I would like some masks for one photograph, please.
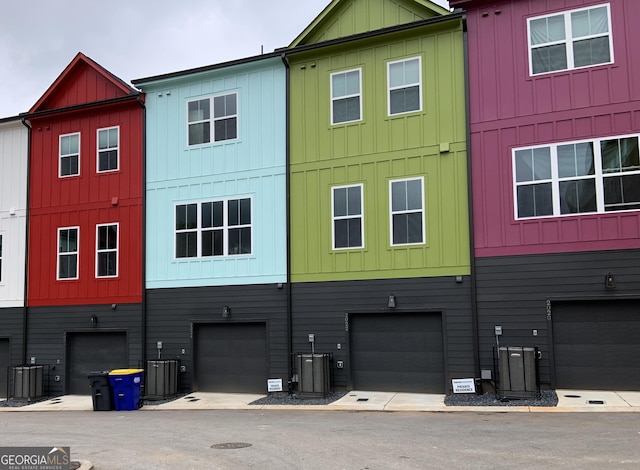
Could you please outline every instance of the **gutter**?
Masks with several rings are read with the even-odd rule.
[[[31,113],[23,113],[18,115],[24,119],[44,117],[55,114],[55,115],[103,106],[108,106],[118,104],[132,100],[139,100],[140,93],[136,93],[120,97],[96,102],[85,103],[62,108],[58,108],[44,111],[38,111]]]
[[[30,192],[30,178],[31,156],[31,135],[32,129],[30,123],[23,117],[20,122],[28,129],[27,146],[27,186],[25,224],[25,256],[24,287],[23,300],[24,304],[23,309],[21,364],[27,364],[27,345],[28,323],[28,298],[29,246],[29,231],[30,227],[29,222]]]
[[[286,264],[287,305],[287,341],[289,376],[289,393],[291,393],[291,386],[294,375],[293,352],[293,334],[292,297],[291,274],[291,238],[290,234],[291,228],[290,202],[291,198],[290,191],[290,68],[285,52],[280,55],[285,68],[286,75],[285,117],[285,155],[286,205]]]
[[[474,225],[472,173],[472,163],[470,103],[470,83],[468,61],[469,56],[468,47],[468,34],[466,13],[461,13],[463,29],[464,80],[465,84],[465,106],[467,161],[468,214],[469,232],[470,265],[471,299],[471,314],[472,324],[474,367],[476,377],[481,377],[479,354],[479,330],[477,304],[476,258],[475,255]]]

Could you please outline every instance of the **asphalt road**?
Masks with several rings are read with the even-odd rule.
[[[633,413],[512,413],[325,412],[271,410],[253,411],[139,411],[124,412],[0,412],[0,446],[70,446],[72,459],[89,459],[97,470],[141,469],[150,470],[203,469],[210,470],[279,469],[309,470],[511,469],[640,469],[640,415]]]

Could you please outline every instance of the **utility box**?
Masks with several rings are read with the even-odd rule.
[[[178,360],[148,360],[147,367],[145,385],[146,397],[151,398],[162,399],[175,396],[177,393],[177,382]]]
[[[498,356],[500,384],[499,391],[500,396],[506,398],[529,398],[536,397],[539,392],[537,373],[537,348],[527,347],[500,347]]]
[[[330,379],[331,355],[327,353],[322,354],[298,354],[296,359],[299,379],[298,386],[298,392],[301,397],[311,397],[326,396],[330,391],[331,384]]]
[[[13,368],[13,398],[22,399],[29,399],[38,398],[43,396],[43,366],[18,366]]]

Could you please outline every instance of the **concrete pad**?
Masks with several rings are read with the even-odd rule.
[[[377,411],[383,411],[388,404],[397,393],[391,392],[378,392],[356,391],[351,391],[338,400],[326,406],[330,409],[356,410]]]
[[[66,396],[61,396],[20,407],[12,407],[2,408],[3,411],[9,410],[22,411],[93,411],[93,404],[91,396],[81,395],[64,395]]]
[[[408,393],[396,393],[384,408],[387,411],[442,411],[447,408],[444,403],[445,394],[430,394]]]
[[[248,404],[265,397],[265,395],[253,394],[231,393],[213,393],[195,392],[169,402],[157,405],[145,405],[140,409],[149,411],[158,410],[187,410],[210,409],[253,409],[257,408]]]
[[[636,391],[620,391],[616,392],[620,397],[632,407],[640,407],[640,392]]]
[[[558,397],[558,408],[585,408],[603,411],[603,409],[614,407],[629,407],[631,405],[623,399],[616,392],[610,391],[596,391],[590,390],[586,391],[580,390],[555,390]]]

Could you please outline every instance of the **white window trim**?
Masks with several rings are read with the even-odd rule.
[[[416,56],[387,62],[387,116],[392,117],[415,113],[423,112],[423,89],[422,82],[423,78],[422,57],[420,56]],[[404,89],[416,85],[419,87],[419,109],[415,110],[407,111],[400,113],[391,114],[391,91],[398,89]],[[419,82],[415,83],[405,84],[399,87],[390,87],[391,80],[390,73],[391,65],[410,61],[418,59],[419,73]]]
[[[612,214],[624,212],[639,211],[637,209],[605,211],[605,199],[603,181],[608,177],[636,175],[640,174],[640,170],[616,173],[604,173],[602,167],[601,149],[600,143],[604,141],[636,137],[640,140],[640,134],[627,134],[572,141],[563,141],[540,145],[512,148],[512,172],[514,211],[514,217],[515,221],[544,219],[564,217],[573,217],[598,214]],[[582,179],[595,179],[596,203],[596,211],[578,213],[562,214],[560,197],[559,184],[565,181],[579,180]],[[593,143],[594,175],[589,175],[559,178],[557,156],[557,147],[567,145],[581,144],[583,143]],[[544,183],[552,183],[553,214],[542,216],[518,217],[518,206],[517,191],[519,186],[525,186]],[[538,148],[550,148],[551,168],[551,179],[522,182],[518,183],[516,179],[516,152]]]
[[[331,233],[332,231],[332,249],[337,251],[350,250],[360,250],[365,248],[364,227],[364,185],[362,183],[358,184],[335,186],[331,188],[331,200],[332,222]],[[361,245],[352,247],[336,247],[335,234],[335,224],[336,220],[347,220],[354,219],[358,217],[361,221]],[[334,211],[335,209],[334,199],[335,195],[335,190],[340,189],[346,189],[353,188],[358,186],[360,189],[360,216],[336,216]]]
[[[72,132],[74,133],[63,134],[59,135],[58,152],[58,178],[68,178],[80,176],[81,172],[81,132]],[[77,152],[78,160],[78,170],[76,174],[62,175],[62,157],[69,157],[76,154],[62,155],[61,150],[62,152],[61,144],[63,137],[67,137],[77,135],[78,137],[78,154]]]
[[[119,241],[120,231],[118,222],[112,223],[96,224],[96,241],[95,274],[96,279],[102,279],[117,278],[119,275],[119,269],[120,265],[119,260],[119,248],[120,244]],[[98,270],[99,263],[98,260],[100,253],[107,253],[111,252],[116,252],[116,275],[99,275]],[[109,227],[112,226],[116,226],[116,249],[99,249],[99,231],[100,227]]]
[[[173,261],[208,260],[223,259],[254,256],[255,225],[254,218],[254,201],[253,196],[243,195],[243,196],[220,198],[203,199],[198,201],[178,202],[174,203],[173,214]],[[251,220],[251,224],[247,224],[228,226],[228,202],[244,199],[250,199]],[[249,253],[235,254],[229,254],[228,233],[229,229],[244,228],[251,228],[251,244]],[[223,225],[219,227],[207,228],[203,230],[202,223],[202,205],[206,203],[213,203],[215,202],[223,202]],[[223,230],[223,255],[202,256],[202,233],[214,230]],[[179,206],[196,204],[197,227],[193,229],[176,230],[176,208]],[[197,252],[195,257],[176,257],[177,246],[176,237],[177,233],[186,233],[195,231],[196,235]]]
[[[424,177],[420,176],[421,177],[415,177],[395,179],[389,181],[389,213],[390,245],[393,247],[401,247],[421,245],[425,244],[426,232],[425,205]],[[421,184],[421,198],[422,206],[420,212],[421,212],[422,226],[421,241],[410,243],[394,243],[393,236],[393,216],[397,214],[406,214],[419,212],[416,210],[410,210],[393,212],[392,206],[392,184],[405,181],[414,181],[419,180]]]
[[[331,126],[338,126],[351,123],[363,121],[363,101],[362,78],[362,67],[330,73],[330,102]],[[355,72],[358,71],[359,87],[359,93],[355,94],[348,94],[334,99],[333,92],[333,77],[337,75],[345,75],[350,72]],[[346,99],[358,96],[359,100],[359,118],[354,120],[335,122],[334,115],[334,101]]]
[[[55,244],[57,253],[56,258],[56,280],[61,281],[78,280],[80,274],[79,270],[80,266],[80,226],[69,226],[67,227],[60,227],[57,229],[56,238]],[[60,232],[63,230],[70,230],[74,228],[77,232],[77,244],[76,251],[70,252],[61,253],[59,244],[60,242]],[[76,255],[76,277],[70,278],[72,277],[62,278],[60,276],[60,258],[61,254],[67,255],[74,254]]]
[[[115,172],[120,170],[120,126],[113,126],[109,127],[97,129],[96,134],[96,173],[104,173]],[[99,170],[100,154],[101,150],[99,145],[99,137],[101,131],[108,131],[112,129],[118,129],[118,138],[117,145],[115,149],[117,152],[117,165],[115,169],[103,170]],[[109,147],[106,149],[102,149],[102,151],[110,151],[115,150]]]
[[[240,141],[240,97],[238,91],[228,91],[224,92],[200,97],[191,97],[187,99],[185,104],[186,110],[185,120],[186,122],[186,148],[195,148],[203,146],[222,145],[229,143]],[[229,95],[236,95],[236,114],[215,119],[214,115],[214,98]],[[227,119],[236,117],[236,138],[230,139],[215,141],[215,122],[219,120]],[[205,123],[210,122],[210,141],[198,144],[189,144],[189,126],[194,124]],[[209,104],[210,118],[197,121],[189,122],[189,103],[203,100],[208,100]]]
[[[3,274],[5,266],[5,258],[4,254],[6,251],[4,232],[0,232],[0,285],[4,285],[4,278]]]
[[[606,65],[615,63],[614,53],[612,25],[610,3],[605,4],[593,5],[588,7],[580,8],[532,17],[527,19],[527,37],[529,68],[529,76],[534,77],[545,75]],[[574,62],[573,47],[574,39],[572,33],[571,14],[580,11],[595,9],[595,8],[606,7],[608,18],[608,31],[607,36],[609,37],[610,61],[586,66],[575,67]],[[565,28],[565,39],[561,41],[550,42],[534,47],[531,42],[531,22],[537,20],[561,15],[564,16]],[[533,56],[532,52],[534,48],[549,46],[560,44],[565,44],[567,56],[567,68],[545,72],[537,73],[533,73]],[[580,37],[576,40],[583,40],[598,37],[604,37],[604,34]]]

